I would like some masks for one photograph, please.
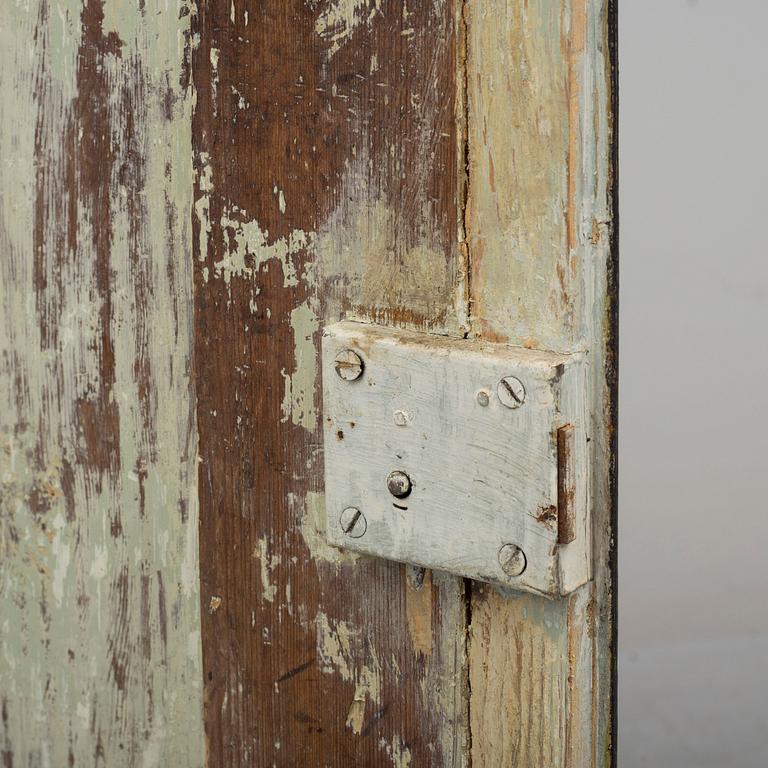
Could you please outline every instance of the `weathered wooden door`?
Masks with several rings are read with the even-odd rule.
[[[615,374],[615,1],[582,0],[4,0],[0,12],[0,428],[0,750],[5,766],[570,766],[608,767],[612,751]],[[325,541],[319,342],[323,327],[342,318],[588,356],[593,580],[565,599],[527,595],[336,549]]]

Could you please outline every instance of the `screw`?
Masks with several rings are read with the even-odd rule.
[[[412,487],[411,481],[408,475],[401,471],[397,470],[390,473],[387,479],[387,487],[391,494],[398,498],[405,498],[411,493]]]
[[[525,554],[520,548],[513,544],[505,544],[500,549],[498,555],[498,559],[502,569],[507,576],[512,577],[520,576],[525,571],[527,564],[527,560]]]
[[[352,538],[359,538],[363,536],[367,529],[367,520],[360,510],[354,507],[349,507],[343,510],[340,519],[340,525],[345,534]]]
[[[523,404],[526,394],[525,389],[520,380],[512,376],[507,376],[498,383],[497,392],[499,398],[502,404],[509,408],[517,408]]]
[[[335,370],[339,377],[346,381],[353,381],[357,379],[362,375],[364,366],[362,359],[357,353],[350,349],[346,349],[339,352],[335,359]]]
[[[478,404],[483,407],[487,407],[489,405],[490,399],[489,393],[485,390],[482,390],[477,393],[476,398]]]

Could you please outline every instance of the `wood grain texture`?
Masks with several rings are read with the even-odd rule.
[[[503,0],[487,3],[470,1],[464,6],[467,34],[467,112],[469,169],[466,232],[471,270],[471,331],[479,337],[560,352],[583,350],[589,355],[590,457],[594,581],[561,603],[545,603],[541,598],[509,596],[487,588],[472,593],[470,654],[472,766],[607,766],[611,759],[611,685],[613,665],[612,565],[614,380],[613,271],[612,129],[614,76],[607,0]]]
[[[611,577],[615,439],[615,289],[612,139],[615,99],[608,0],[426,0],[203,0],[199,3],[152,0],[30,0],[8,4],[0,21],[0,403],[0,752],[4,765],[419,766],[608,766],[611,748],[613,601]],[[319,341],[324,325],[345,318],[588,356],[594,582],[557,601],[464,584],[462,580],[340,551],[327,543],[323,487]]]
[[[244,2],[201,2],[194,24],[197,45],[192,62],[198,102],[193,121],[195,153],[195,321],[200,463],[202,624],[208,761],[211,766],[268,765],[463,765],[466,721],[464,687],[465,610],[462,580],[439,575],[408,581],[404,566],[342,553],[325,542],[318,345],[322,326],[345,315],[446,333],[461,333],[466,312],[465,271],[458,245],[460,181],[456,113],[456,8],[447,0],[423,3],[279,0]]]
[[[195,418],[190,389],[192,273],[189,258],[192,192],[190,114],[183,65],[186,6],[149,0],[134,6],[114,0],[33,0],[23,3],[4,3],[0,23],[0,534],[0,744],[3,766],[128,766],[201,765],[203,744],[198,582]]]

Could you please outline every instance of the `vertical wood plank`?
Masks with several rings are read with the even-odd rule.
[[[471,335],[529,347],[561,351],[588,350],[590,363],[591,508],[594,536],[594,581],[566,600],[549,603],[542,598],[514,596],[485,588],[473,590],[471,599],[470,680],[470,716],[473,766],[607,766],[611,760],[612,611],[613,431],[615,407],[613,350],[615,345],[613,263],[612,132],[615,52],[609,50],[610,31],[608,0],[502,0],[486,3],[468,0],[464,13],[467,28],[468,186],[466,230],[471,272]]]
[[[183,61],[188,22],[186,5],[149,0],[135,5],[113,0],[4,3],[0,23],[0,557],[0,725],[3,765],[201,765],[203,744],[197,558],[196,434],[190,382],[192,273],[189,258],[192,193],[190,111]]]
[[[213,766],[266,765],[464,765],[465,717],[464,685],[465,609],[462,580],[440,575],[408,580],[405,566],[340,553],[325,543],[318,346],[322,325],[346,316],[449,333],[462,333],[466,312],[465,271],[458,245],[460,183],[456,111],[457,11],[451,0],[409,4],[385,1],[230,0],[201,3],[194,24],[198,46],[192,60],[197,102],[193,125],[195,152],[195,319],[200,465],[202,622],[208,762]]]

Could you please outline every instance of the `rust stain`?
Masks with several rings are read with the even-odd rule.
[[[538,509],[535,515],[535,519],[549,528],[553,530],[557,528],[558,514],[557,506],[551,505],[549,506],[543,506]]]
[[[575,521],[576,517],[575,504],[575,482],[572,465],[574,450],[575,431],[573,425],[565,425],[557,430],[557,481],[558,499],[557,514],[558,544],[566,544],[571,542],[576,538]]]

